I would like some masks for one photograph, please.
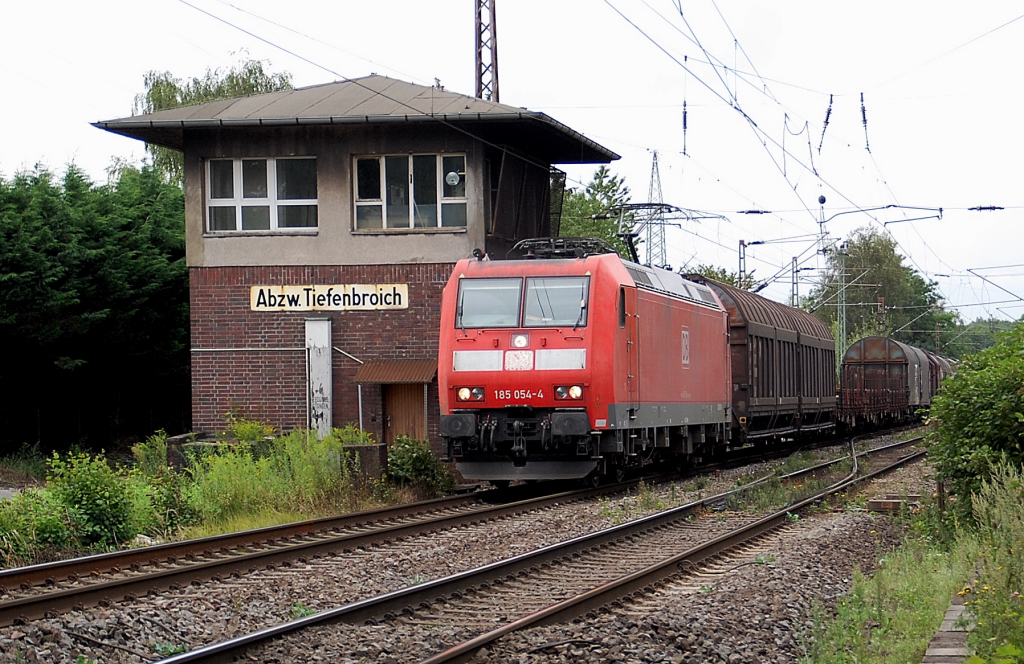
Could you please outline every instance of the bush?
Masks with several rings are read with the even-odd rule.
[[[133,524],[132,502],[128,482],[109,467],[103,458],[82,453],[73,453],[63,460],[55,453],[49,462],[48,487],[54,498],[78,518],[77,527],[82,544],[110,546],[130,540],[138,533]]]
[[[972,517],[971,495],[977,492],[996,464],[1009,463],[1019,466],[1024,462],[1024,324],[1018,324],[1015,329],[1003,335],[996,345],[963,359],[952,378],[945,381],[931,408],[931,417],[937,427],[929,439],[929,458],[951,492],[959,498],[951,504],[952,516],[961,521],[970,521]]]
[[[77,515],[66,507],[46,490],[28,489],[17,494],[7,501],[0,501],[0,553],[4,566],[17,566],[40,560],[59,557],[77,544],[74,525],[79,520]]]
[[[394,445],[388,451],[388,476],[395,484],[416,486],[433,496],[443,495],[450,492],[454,485],[454,480],[448,468],[440,463],[427,441],[412,439],[406,436],[398,436]]]

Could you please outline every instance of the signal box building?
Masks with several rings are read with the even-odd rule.
[[[456,261],[478,252],[502,257],[519,239],[557,234],[565,175],[551,164],[607,163],[619,156],[543,114],[375,75],[359,79],[209,103],[97,123],[97,127],[184,153],[186,243],[191,289],[192,430],[210,433],[223,428],[227,413],[268,421],[284,430],[307,427],[324,432],[353,422],[387,443],[402,434],[440,442],[436,371],[441,293]]]

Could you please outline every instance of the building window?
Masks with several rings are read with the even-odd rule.
[[[465,228],[467,224],[466,161],[464,155],[403,155],[376,157],[357,157],[355,167],[355,230]]]
[[[317,174],[315,158],[257,158],[211,159],[207,162],[207,197],[208,231],[213,232],[252,231],[270,231],[313,228],[318,227]]]

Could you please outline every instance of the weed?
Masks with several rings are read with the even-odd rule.
[[[162,475],[168,470],[167,441],[166,431],[160,430],[142,442],[132,446],[131,451],[142,474],[147,477],[157,477]]]
[[[709,586],[705,585],[700,587],[698,592],[701,594],[708,594],[716,591],[716,586]]]
[[[330,436],[337,440],[344,446],[372,445],[377,443],[371,434],[360,429],[355,425],[350,423],[340,428],[336,427],[331,430]]]
[[[269,439],[273,439],[277,429],[269,423],[236,415],[229,410],[223,417],[227,424],[227,430],[222,433],[224,437],[259,448]]]
[[[166,643],[155,643],[151,646],[155,653],[163,657],[168,657],[172,655],[179,654],[187,651],[187,646],[178,644]]]
[[[781,476],[811,467],[820,461],[813,453],[805,451],[795,453],[787,457],[785,461],[774,469],[774,475]]]
[[[311,609],[300,603],[301,604],[296,604],[291,607],[291,619],[294,620],[312,615],[318,612],[314,609]]]
[[[766,565],[772,563],[776,561],[776,557],[769,555],[764,556],[760,556],[755,559],[755,564],[760,565]]]
[[[740,487],[747,485],[753,482],[758,479],[758,476],[754,474],[746,474],[738,477],[735,481],[735,486]]]
[[[787,515],[787,519],[791,522],[796,522],[800,520],[800,514],[796,513],[787,512],[786,517]]]
[[[9,479],[22,482],[41,480],[45,477],[47,458],[43,455],[39,443],[32,444],[24,443],[18,451],[0,458],[0,468]]]
[[[637,501],[641,510],[647,512],[664,510],[665,506],[656,493],[642,479],[637,486]]]

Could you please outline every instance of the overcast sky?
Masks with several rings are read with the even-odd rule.
[[[497,8],[501,103],[542,111],[622,155],[610,168],[625,177],[635,203],[648,201],[653,153],[657,150],[663,202],[719,217],[667,227],[668,262],[674,267],[704,263],[736,270],[738,240],[768,242],[748,249],[748,266],[759,279],[783,273],[764,293],[782,301],[790,295],[788,267],[794,255],[809,269],[824,265],[813,239],[823,215],[832,240],[868,225],[893,234],[910,265],[937,282],[944,299],[968,320],[988,316],[1013,320],[1024,314],[1024,186],[1022,110],[1024,106],[1024,6],[1020,2],[874,1],[859,2],[711,0],[499,0]],[[109,0],[103,3],[40,0],[6,5],[0,31],[0,79],[5,94],[0,109],[0,177],[41,164],[59,173],[72,161],[101,183],[113,158],[142,160],[143,144],[93,128],[91,122],[129,116],[147,70],[168,71],[178,77],[202,76],[206,69],[228,67],[242,56],[270,61],[270,70],[291,72],[297,87],[376,73],[468,94],[474,94],[474,0],[270,1],[259,0]],[[571,187],[590,180],[594,167],[567,167]],[[801,294],[811,291],[817,271],[802,271]],[[969,211],[977,206],[1000,206],[1002,211]]]

